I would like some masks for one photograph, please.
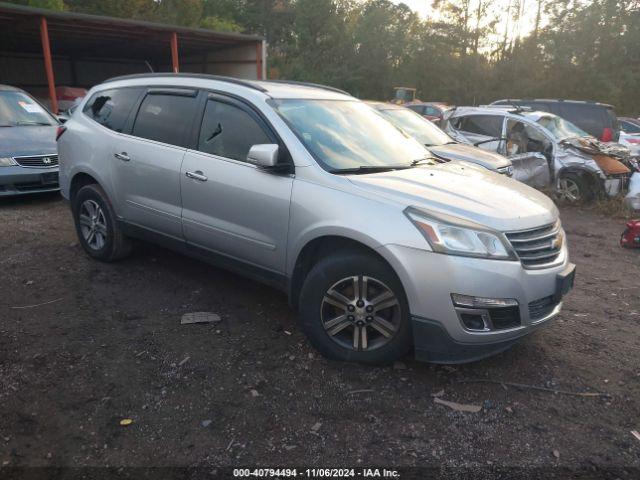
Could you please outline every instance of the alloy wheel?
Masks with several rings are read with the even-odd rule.
[[[103,248],[106,243],[108,233],[107,232],[106,218],[102,209],[96,201],[92,200],[85,200],[81,205],[79,216],[80,229],[84,239],[89,247],[94,250],[99,250]]]
[[[370,351],[381,347],[388,343],[397,333],[400,326],[401,316],[400,302],[391,289],[382,282],[372,277],[360,275],[343,278],[328,289],[324,296],[321,306],[321,321],[327,335],[334,341],[343,347],[356,351]]]
[[[561,178],[559,181],[558,195],[559,199],[564,200],[575,203],[581,200],[581,194],[579,185],[573,180],[569,178]]]

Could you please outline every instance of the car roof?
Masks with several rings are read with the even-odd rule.
[[[412,102],[408,105],[416,105],[433,106],[443,108],[452,108],[453,106],[445,102],[427,102],[422,101],[418,102]]]
[[[604,103],[591,101],[576,100],[556,99],[534,98],[510,98],[508,99],[502,99],[492,102],[493,105],[497,102],[536,102],[559,103],[565,103],[575,105],[591,105],[600,106],[606,108],[614,108],[612,105]]]
[[[535,122],[542,117],[548,116],[551,117],[557,117],[553,113],[541,111],[519,110],[507,105],[504,106],[500,105],[489,105],[491,106],[469,107],[457,107],[455,111],[452,115],[452,117],[475,114],[486,115],[515,115],[529,119]]]
[[[355,99],[349,93],[329,86],[294,81],[272,80],[249,80],[223,76],[204,74],[182,73],[149,73],[123,76],[112,78],[103,82],[100,86],[115,83],[119,86],[149,84],[151,79],[158,84],[182,87],[204,88],[225,85],[230,88],[261,93],[268,97],[276,99],[328,99],[351,100]]]

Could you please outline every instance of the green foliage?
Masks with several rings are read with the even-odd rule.
[[[385,0],[14,0],[15,3],[40,7],[146,20],[226,31],[240,31],[265,35],[269,46],[270,76],[323,83],[343,88],[363,98],[389,99],[393,94],[393,85],[418,87],[418,96],[425,100],[441,100],[460,105],[484,103],[500,98],[531,97],[554,97],[603,101],[616,105],[618,113],[637,115],[640,111],[640,2],[632,0],[432,0],[432,7],[438,14],[424,21],[406,6]],[[520,35],[520,25],[526,9],[535,13],[535,28],[527,36]]]

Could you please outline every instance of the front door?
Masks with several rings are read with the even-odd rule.
[[[551,178],[550,166],[553,153],[553,144],[543,131],[527,123],[509,118],[506,127],[506,140],[503,153],[513,162],[514,178],[533,187],[542,188],[550,184]]]
[[[187,242],[214,252],[279,273],[285,271],[286,247],[289,218],[289,209],[293,179],[291,175],[273,173],[247,163],[246,158],[252,145],[278,143],[277,139],[266,123],[248,106],[241,102],[223,96],[211,94],[206,102],[201,126],[195,147],[186,152],[181,171],[183,231]]]
[[[197,112],[197,91],[173,90],[169,89],[157,90],[150,89],[141,102],[129,134],[121,134],[115,139],[112,158],[114,187],[118,192],[119,210],[127,222],[182,240],[180,181],[180,170],[186,151],[186,142]]]

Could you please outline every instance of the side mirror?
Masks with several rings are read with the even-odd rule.
[[[256,144],[251,147],[247,156],[247,162],[264,168],[272,168],[276,166],[278,162],[279,146],[276,144]]]
[[[69,119],[65,116],[63,115],[59,115],[55,117],[57,118],[57,120],[61,123],[67,123],[65,122]]]

